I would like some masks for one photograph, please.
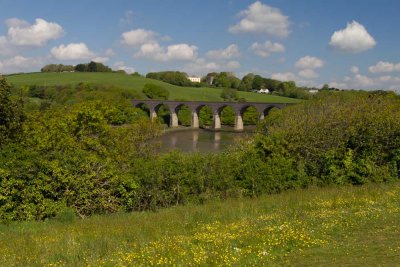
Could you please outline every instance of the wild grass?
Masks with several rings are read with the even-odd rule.
[[[173,266],[266,266],[282,265],[333,266],[351,265],[356,266],[397,265],[400,261],[400,182],[383,184],[372,184],[360,187],[338,187],[316,188],[286,192],[278,195],[270,195],[252,199],[233,199],[221,202],[212,202],[196,206],[181,206],[152,212],[130,213],[96,216],[83,220],[75,219],[68,210],[57,219],[44,222],[19,222],[0,226],[0,266],[150,266],[154,265]]]
[[[151,83],[163,86],[165,88],[169,91],[170,95],[169,100],[184,100],[191,101],[195,100],[200,101],[223,101],[220,96],[222,89],[203,87],[199,88],[191,87],[182,87],[176,86],[156,80],[144,78],[145,77],[135,77],[119,73],[67,73],[32,73],[13,75],[7,76],[7,81],[18,87],[26,85],[39,85],[43,86],[62,85],[70,84],[71,85],[75,85],[81,82],[98,84],[114,86],[119,88],[130,89],[138,93],[142,92],[143,86],[147,83]],[[268,95],[249,92],[239,92],[238,94],[239,98],[245,98],[247,102],[288,103],[295,103],[300,101],[297,99],[272,95]]]

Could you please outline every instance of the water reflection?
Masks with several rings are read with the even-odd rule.
[[[200,129],[196,130],[192,130],[172,131],[164,133],[160,138],[161,144],[161,151],[168,151],[176,149],[186,152],[193,152],[197,151],[202,152],[218,152],[226,149],[229,145],[233,145],[239,139],[245,136],[247,136],[252,133],[243,133],[220,131],[222,132],[217,132]]]

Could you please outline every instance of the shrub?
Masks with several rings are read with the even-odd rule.
[[[266,119],[257,138],[256,146],[260,148],[265,157],[272,158],[279,156],[289,157],[305,164],[305,170],[308,176],[318,179],[319,183],[331,183],[342,184],[346,183],[361,184],[371,181],[382,181],[396,177],[399,162],[396,156],[400,143],[400,123],[398,119],[400,115],[400,99],[393,97],[388,97],[376,94],[349,92],[340,92],[323,98],[319,98],[298,104],[273,113]]]
[[[236,89],[224,88],[222,91],[220,96],[223,100],[228,101],[233,101],[238,99],[237,92],[237,90]]]
[[[150,83],[146,84],[145,84],[142,91],[148,98],[153,99],[162,99],[167,100],[169,96],[169,91],[163,87],[159,85],[153,84],[148,84]]]

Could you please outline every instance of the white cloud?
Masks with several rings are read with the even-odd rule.
[[[217,50],[212,50],[208,52],[207,53],[207,57],[214,59],[227,59],[236,58],[240,56],[240,52],[239,48],[236,44],[232,44],[227,47],[228,48]]]
[[[110,48],[105,51],[105,56],[107,57],[111,57],[115,55],[115,51],[114,53],[113,49]]]
[[[11,44],[10,43],[8,39],[4,36],[0,36],[0,55],[10,56],[16,52],[16,48]]]
[[[39,18],[35,20],[35,24],[31,25],[24,21],[15,18],[7,20],[6,24],[9,26],[8,33],[8,38],[10,43],[21,46],[42,46],[46,44],[49,40],[56,39],[62,36],[64,32],[62,27],[58,24],[51,22],[47,22],[46,20]]]
[[[346,83],[338,82],[331,82],[327,84],[329,85],[329,87],[333,88],[344,89],[348,88],[348,85]]]
[[[158,61],[164,62],[171,61],[188,61],[193,60],[197,58],[197,52],[198,48],[196,46],[183,43],[177,44],[173,44],[165,47],[165,46],[160,45],[159,41],[171,40],[171,38],[167,36],[160,37],[159,34],[150,30],[142,29],[137,29],[122,33],[121,38],[121,43],[134,48],[135,52],[133,56],[137,58],[143,58]]]
[[[151,43],[146,43],[141,46],[140,49],[134,56],[140,58],[146,58],[158,61],[188,61],[193,60],[197,58],[197,47],[193,45],[184,44],[176,44],[167,46],[166,48],[161,46],[156,42],[149,42]]]
[[[181,44],[169,45],[167,48],[166,56],[166,60],[192,60],[196,58],[197,56],[197,47],[192,45],[184,44],[185,43]]]
[[[154,58],[154,59],[158,57],[158,55],[163,53],[163,48],[156,42],[150,42],[148,43],[142,44],[139,51],[135,54],[135,57],[150,58]]]
[[[182,66],[181,70],[188,73],[198,75],[203,75],[210,72],[225,71],[230,71],[235,70],[241,67],[241,64],[237,61],[230,61],[225,64],[212,61],[208,61],[204,58],[196,58],[196,59]]]
[[[298,80],[298,78],[294,73],[290,72],[285,72],[283,73],[275,73],[271,75],[271,78],[274,79],[281,81],[293,81]]]
[[[226,68],[231,69],[237,69],[241,67],[241,64],[237,61],[230,61],[226,64]]]
[[[384,75],[386,76],[381,76],[377,78],[377,81],[384,83],[390,82],[392,80],[392,76],[388,75]]]
[[[332,81],[330,85],[334,83],[337,84],[331,86],[334,87],[344,89],[350,88],[355,89],[371,90],[382,89],[390,89],[395,86],[400,82],[400,78],[389,75],[385,75],[376,77],[371,77],[357,73],[353,77],[345,76],[343,81]]]
[[[264,4],[259,1],[256,1],[247,8],[247,9],[240,12],[239,17],[243,18],[235,25],[230,27],[229,31],[233,33],[258,33],[267,34],[273,36],[282,37],[286,37],[290,34],[289,25],[290,25],[288,16],[283,15],[279,9],[269,6]]]
[[[364,26],[354,20],[353,22],[347,24],[346,28],[334,32],[332,36],[329,44],[334,48],[339,51],[351,53],[359,53],[368,50],[372,48],[376,45],[376,41],[374,39],[367,31]]]
[[[89,59],[95,57],[95,54],[91,51],[89,49],[86,45],[85,43],[72,43],[65,46],[64,44],[63,44],[57,47],[53,47],[51,50],[51,53],[56,59],[61,60],[72,60],[85,59]]]
[[[207,61],[203,58],[198,58],[194,60],[195,61],[189,63],[184,66],[183,65],[182,71],[184,71],[188,73],[199,75],[210,72],[219,70],[221,67],[220,65],[214,62],[209,62]]]
[[[109,61],[109,59],[110,58],[106,57],[97,56],[95,57],[90,60],[96,62],[101,63],[105,63]]]
[[[254,51],[254,53],[262,57],[267,57],[272,53],[276,53],[283,52],[285,51],[285,47],[281,44],[276,42],[274,43],[270,42],[272,41],[267,41],[264,43],[259,43],[257,42],[253,43],[250,49]]]
[[[16,18],[10,18],[6,20],[5,23],[6,24],[8,28],[17,27],[25,27],[29,26],[29,23],[24,20],[23,20]]]
[[[355,74],[359,73],[359,68],[356,66],[352,66],[350,70],[353,74]]]
[[[295,67],[299,69],[313,69],[320,68],[324,66],[324,61],[316,57],[308,56],[306,56],[301,58],[295,63]]]
[[[121,26],[130,25],[133,23],[133,12],[132,10],[128,10],[124,12],[124,16],[119,20],[119,23]]]
[[[124,70],[126,73],[130,74],[135,72],[135,69],[132,67],[127,66],[126,67],[125,62],[121,61],[114,63],[114,69],[119,70]]]
[[[309,79],[313,79],[318,78],[319,75],[312,69],[303,69],[299,71],[298,75],[304,78]]]
[[[32,70],[41,66],[44,64],[44,60],[41,58],[31,58],[20,56],[16,56],[2,61],[0,61],[0,72],[5,73],[13,73],[23,71],[32,71]]]
[[[368,87],[375,86],[376,83],[375,83],[374,79],[371,78],[367,76],[359,74],[356,74],[353,79],[353,85],[357,87]]]
[[[387,72],[400,71],[400,63],[393,63],[389,62],[379,61],[378,63],[374,65],[369,67],[369,72],[374,73],[383,73]]]
[[[140,46],[147,43],[154,42],[156,38],[156,33],[152,31],[143,29],[136,29],[126,32],[122,33],[121,38],[122,36],[122,38],[121,42],[126,45],[136,47]]]

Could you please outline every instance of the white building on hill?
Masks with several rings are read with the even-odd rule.
[[[270,94],[269,89],[261,89],[257,92],[263,94],[269,94],[269,92]]]
[[[196,83],[200,83],[201,82],[201,78],[199,77],[198,77],[191,76],[187,77],[191,82]]]

